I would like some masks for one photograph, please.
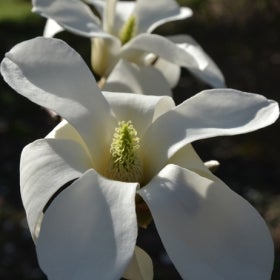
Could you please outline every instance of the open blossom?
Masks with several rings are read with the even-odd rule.
[[[19,93],[37,104],[57,112],[64,120],[53,129],[46,138],[37,140],[24,148],[20,163],[21,193],[30,230],[34,239],[40,266],[50,279],[119,279],[122,275],[129,279],[153,279],[151,261],[144,251],[136,247],[137,225],[143,224],[150,213],[169,256],[183,279],[227,279],[231,280],[270,279],[273,263],[273,243],[268,229],[263,220],[254,208],[209,171],[191,146],[193,141],[221,135],[234,135],[253,131],[271,124],[278,118],[279,112],[278,104],[259,95],[228,89],[216,89],[204,91],[176,106],[170,97],[105,92],[101,93],[90,71],[79,55],[64,42],[56,39],[37,38],[19,44],[7,53],[1,64],[1,72],[6,82]]]
[[[48,19],[45,30],[44,36],[51,37],[64,29],[79,35],[89,37],[92,43],[92,62],[93,70],[101,76],[107,78],[111,73],[115,66],[118,65],[118,72],[127,72],[130,63],[145,69],[150,66],[149,74],[160,71],[161,75],[155,73],[151,80],[156,80],[159,85],[164,77],[172,88],[177,84],[180,74],[180,67],[185,67],[195,76],[213,87],[224,87],[224,78],[220,70],[212,60],[197,43],[194,39],[186,35],[163,37],[153,33],[156,28],[165,23],[176,20],[188,18],[193,14],[190,8],[180,6],[173,0],[156,1],[144,0],[131,1],[101,0],[87,0],[88,5],[80,0],[33,0],[33,11],[40,14]],[[122,79],[118,83],[127,84],[124,75],[118,74]],[[90,4],[98,13],[100,18],[95,15],[89,7]],[[118,63],[124,59],[127,63]]]

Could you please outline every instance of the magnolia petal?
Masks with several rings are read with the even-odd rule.
[[[180,78],[181,72],[181,67],[175,64],[165,60],[161,58],[158,58],[155,63],[154,66],[155,68],[159,70],[168,82],[170,87],[173,88],[177,85]]]
[[[131,121],[133,125],[137,132],[138,137],[141,138],[144,133],[149,126],[159,117],[163,114],[175,107],[173,99],[167,96],[151,96],[136,94],[121,93],[109,92],[103,92],[104,95],[111,107],[118,121]]]
[[[44,208],[52,196],[64,185],[72,180],[81,176],[87,169],[91,168],[91,160],[85,150],[76,142],[70,140],[46,139],[40,139],[30,144],[24,148],[21,156],[20,169],[20,181],[22,201],[26,211],[28,224],[33,238],[36,239],[37,235],[38,226],[37,222]]]
[[[143,250],[140,248],[136,246],[133,257],[125,272],[123,276],[125,279],[134,280],[152,280],[153,278],[153,264],[151,259],[147,253]]]
[[[137,33],[147,32],[151,32],[157,27],[163,24],[168,22],[187,18],[192,16],[192,10],[186,7],[180,8],[176,1],[172,0],[151,1],[147,0],[137,0],[136,3],[134,13],[136,17],[137,21],[137,26],[138,28]]]
[[[224,87],[224,77],[220,71],[214,63],[202,49],[197,43],[191,43],[191,40],[182,44],[175,44],[170,40],[164,37],[154,34],[141,34],[133,39],[121,48],[121,55],[129,59],[133,60],[141,54],[147,52],[153,53],[166,60],[179,66],[187,68],[193,74],[209,84],[214,87]]]
[[[115,34],[118,35],[120,31],[123,26],[133,14],[135,7],[135,6],[137,2],[125,1],[118,1],[116,6],[115,25]],[[136,31],[137,33],[137,30]]]
[[[141,67],[123,60],[120,60],[111,73],[107,79],[104,87],[103,88],[104,91],[121,92],[146,94],[158,95],[162,95],[173,96],[169,85],[162,74],[157,70],[154,67],[148,66]]]
[[[167,160],[183,147],[188,144],[194,141],[212,137],[227,135],[234,135],[251,132],[269,125],[276,121],[279,115],[279,108],[277,102],[267,99],[261,95],[242,92],[230,89],[214,89],[203,91],[182,103],[180,105],[159,117],[148,129],[142,141],[143,154],[145,153],[146,160],[151,168],[159,168],[151,173],[158,172],[159,169],[166,164]],[[153,150],[153,156],[148,152]]]
[[[62,120],[59,124],[55,126],[51,132],[47,134],[46,138],[66,139],[72,140],[77,142],[82,145],[84,145],[83,139],[81,137],[75,128],[68,123],[65,119],[62,119]]]
[[[100,37],[107,38],[111,38],[112,36],[103,31],[100,25],[100,20],[95,16],[87,5],[81,1],[73,0],[32,0],[33,7],[32,11],[37,13],[44,17],[52,19],[65,29],[78,35],[85,36],[90,38],[95,36]]]
[[[213,181],[187,170],[174,165],[167,165],[148,185],[138,191],[150,208],[159,234],[169,256],[183,279],[198,279],[202,280],[217,279],[239,280],[258,279],[270,279],[273,266],[274,251],[273,244],[269,231],[264,221],[253,207],[241,197],[235,193],[219,180]]]
[[[117,0],[107,0],[106,3],[105,8],[103,12],[103,27],[106,32],[110,33],[113,31],[115,19],[115,10],[116,8]]]
[[[153,53],[164,59],[180,66],[183,66],[189,68],[198,68],[199,66],[193,56],[184,51],[184,50],[171,41],[162,36],[155,34],[141,34],[131,39],[131,40],[123,46],[120,52],[120,55],[129,59],[133,61],[140,55],[144,53]]]
[[[137,227],[135,209],[135,192],[137,187],[137,183],[127,183],[109,180],[99,175],[93,170],[89,170],[80,178],[58,195],[51,204],[47,210],[43,219],[41,230],[36,246],[39,263],[44,272],[46,273],[49,279],[81,279],[85,280],[90,279],[120,279],[123,273],[133,256],[137,234]]]
[[[205,162],[204,163],[204,164],[209,170],[213,172],[217,170],[219,168],[220,164],[217,160],[210,160]]]
[[[174,164],[194,172],[200,175],[209,179],[213,180],[213,175],[209,170],[209,169],[203,162],[199,156],[196,152],[191,144],[188,144],[178,151],[168,160],[168,164]]]
[[[167,38],[175,43],[186,52],[194,58],[197,62],[199,68],[191,68],[189,69],[192,74],[213,87],[222,88],[220,87],[225,87],[225,80],[223,75],[221,71],[211,58],[207,55],[198,43],[191,37],[187,35],[178,35],[176,36],[168,36]]]
[[[116,36],[118,36],[118,34],[125,23],[132,14],[135,7],[135,2],[127,1],[118,1],[116,4],[115,9],[114,22],[114,26],[112,26],[112,33]],[[104,11],[106,7],[107,3],[106,1],[98,0],[86,0],[86,2],[94,6],[98,11],[102,19],[102,21],[104,21],[103,14],[104,16]]]
[[[55,21],[51,19],[47,19],[47,21],[44,29],[43,36],[45,37],[49,37],[49,38],[53,37],[58,33],[64,30],[65,29],[61,26]]]
[[[174,154],[168,161],[168,163],[174,164],[183,167],[209,179],[213,180],[213,176],[212,172],[217,170],[220,164],[217,160],[211,160],[204,162],[201,159],[196,152],[191,144],[188,144]]]
[[[91,72],[79,54],[62,41],[57,39],[39,37],[16,45],[6,56],[2,62],[1,67],[1,73],[8,84],[15,90],[35,103],[54,111],[71,123],[79,133],[96,159],[102,159],[103,155],[103,148],[106,143],[106,140],[111,141],[115,120],[111,114],[109,106],[100,91]]]

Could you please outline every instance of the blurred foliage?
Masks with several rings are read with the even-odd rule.
[[[1,0],[0,3],[0,22],[7,21],[11,21],[21,23],[27,19],[34,18],[36,17],[31,14],[31,1],[27,0]]]
[[[195,16],[186,20],[165,25],[157,31],[164,35],[185,33],[194,37],[221,68],[226,78],[228,87],[250,92],[260,93],[279,102],[280,44],[279,40],[280,12],[280,0],[179,0],[181,4],[192,8]],[[29,233],[20,197],[18,167],[22,148],[27,144],[46,135],[56,123],[45,110],[16,94],[0,79],[0,199],[0,279],[19,279],[26,280],[45,279],[38,266],[34,246]],[[194,145],[204,160],[217,159],[222,163],[216,174],[232,188],[251,202],[261,213],[270,227],[276,248],[276,256],[273,280],[280,279],[280,191],[279,187],[280,159],[279,152],[280,126],[279,121],[272,126],[254,133],[232,137],[222,137],[198,142]],[[0,0],[0,58],[17,43],[41,35],[43,30],[45,20],[31,12],[31,0]],[[142,230],[138,242],[153,258],[156,274],[155,279],[180,279],[167,256],[153,225],[147,231]],[[192,78],[188,71],[182,69],[182,79],[174,91],[174,98],[177,103],[206,88],[204,84]],[[63,32],[57,36],[66,41],[80,53],[89,62],[90,42],[86,39]]]

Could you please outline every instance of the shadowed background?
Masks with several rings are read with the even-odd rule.
[[[224,73],[228,87],[244,91],[259,93],[280,102],[280,96],[278,83],[280,78],[280,42],[279,38],[280,14],[280,2],[276,0],[218,0],[180,0],[180,4],[192,7],[195,16],[187,20],[165,25],[156,31],[162,34],[169,35],[186,33],[193,36],[214,60]],[[13,279],[33,280],[46,279],[38,267],[34,246],[26,222],[19,189],[19,164],[20,152],[25,145],[36,139],[44,137],[54,126],[56,122],[45,110],[14,93],[0,77],[0,210],[0,280]],[[280,279],[280,155],[279,151],[280,133],[280,121],[272,126],[250,134],[231,137],[222,137],[200,141],[194,145],[203,160],[216,159],[220,161],[221,165],[216,174],[232,188],[252,203],[259,211],[269,225],[275,244],[276,256],[272,280]],[[45,20],[31,12],[31,0],[0,0],[0,58],[16,44],[42,34]],[[153,225],[146,230],[140,230],[139,245],[147,251],[154,261],[155,279],[181,279],[167,257]],[[208,87],[192,77],[187,70],[183,70],[180,82],[174,90],[174,99],[177,103]],[[90,53],[90,40],[64,32],[58,35],[73,47],[89,62]]]

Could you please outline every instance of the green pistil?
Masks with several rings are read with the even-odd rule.
[[[135,36],[136,32],[136,17],[132,15],[132,16],[128,17],[130,18],[125,23],[121,29],[119,35],[119,37],[123,46],[125,44],[129,41]]]
[[[140,182],[142,175],[142,167],[141,162],[138,156],[139,144],[139,139],[137,136],[137,132],[133,126],[131,121],[120,121],[118,126],[115,130],[114,136],[111,144],[110,151],[111,158],[108,167],[106,176],[110,178],[116,180],[128,182]]]

